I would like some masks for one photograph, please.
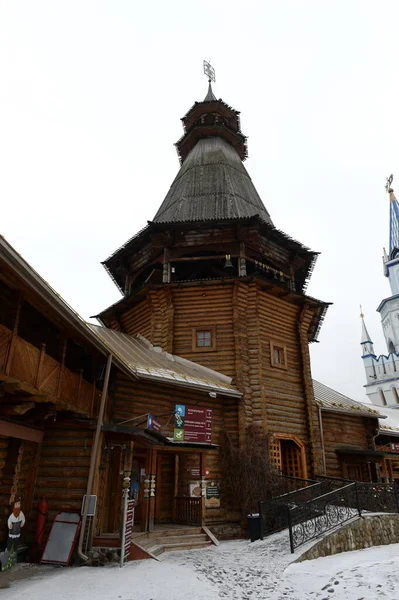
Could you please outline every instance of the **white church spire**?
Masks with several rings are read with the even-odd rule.
[[[373,345],[370,334],[369,333],[364,319],[364,315],[362,311],[362,307],[360,305],[360,309],[361,313],[360,316],[362,320],[362,334],[361,336],[362,354],[363,357],[370,356],[370,355],[375,356]]]

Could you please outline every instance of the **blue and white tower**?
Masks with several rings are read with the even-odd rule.
[[[390,204],[390,225],[389,256],[384,248],[383,262],[384,274],[389,280],[392,295],[382,301],[377,310],[381,316],[382,326],[387,348],[386,354],[375,356],[373,345],[362,315],[362,337],[361,344],[363,349],[362,356],[365,368],[367,380],[365,387],[368,396],[373,404],[378,405],[399,406],[399,204],[392,187],[393,175],[387,178],[386,190],[389,194]]]

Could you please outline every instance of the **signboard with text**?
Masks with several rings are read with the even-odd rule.
[[[399,453],[399,443],[391,443],[391,452]]]
[[[211,508],[220,508],[220,492],[219,483],[214,481],[209,481],[206,485],[205,503],[206,507]]]
[[[161,424],[157,418],[150,414],[148,414],[147,419],[147,429],[153,431],[160,432],[162,428]]]
[[[174,437],[174,441],[205,443],[211,444],[212,428],[212,409],[182,405],[176,405],[175,410]]]

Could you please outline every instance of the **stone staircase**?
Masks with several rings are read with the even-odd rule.
[[[153,532],[140,534],[133,537],[132,544],[152,558],[159,560],[159,556],[166,552],[199,549],[207,548],[213,544],[218,545],[216,538],[205,528],[198,527],[180,528],[175,527],[168,529],[158,529]]]

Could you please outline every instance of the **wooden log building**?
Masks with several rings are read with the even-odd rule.
[[[308,344],[316,339],[328,304],[306,295],[306,287],[314,266],[317,254],[276,229],[243,164],[247,151],[246,137],[241,133],[239,113],[214,95],[210,87],[205,100],[194,104],[183,119],[184,134],[176,145],[182,166],[154,219],[103,263],[124,297],[96,317],[106,327],[132,335],[141,334],[155,346],[230,376],[242,395],[239,405],[237,426],[235,408],[224,413],[224,431],[236,443],[243,443],[249,425],[257,425],[270,441],[270,452],[275,465],[289,475],[305,478],[321,470],[321,444],[317,408],[314,404]]]
[[[243,444],[252,424],[269,440],[271,462],[285,475],[306,478],[321,474],[342,477],[378,477],[378,473],[362,466],[357,471],[348,453],[338,453],[336,446],[353,446],[368,452],[357,455],[357,464],[370,462],[378,420],[371,412],[339,411],[327,400],[315,400],[308,345],[316,339],[328,304],[305,294],[317,254],[276,229],[243,164],[247,151],[246,139],[240,130],[239,112],[215,97],[210,86],[204,102],[196,102],[183,119],[184,134],[176,145],[182,166],[154,219],[103,263],[123,298],[97,316],[102,326],[87,325],[15,251],[2,237],[0,241],[0,527],[3,534],[10,503],[16,495],[22,495],[24,512],[28,517],[25,540],[32,542],[37,502],[42,495],[49,499],[49,523],[58,511],[80,511],[84,493],[97,495],[97,506],[92,532],[94,546],[119,546],[122,480],[124,473],[131,476],[131,493],[137,500],[135,522],[144,534],[170,524],[210,527],[222,535],[224,524],[240,520],[231,499],[219,495],[218,485],[222,478],[220,448],[226,436],[233,445]],[[194,409],[209,416],[209,436],[196,443],[187,439],[178,442],[175,430],[176,406]],[[199,547],[213,538],[208,529],[206,542],[201,528],[189,547]],[[106,363],[112,364],[108,382]]]

